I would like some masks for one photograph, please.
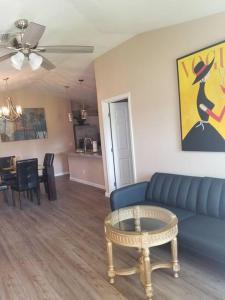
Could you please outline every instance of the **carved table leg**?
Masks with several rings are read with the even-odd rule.
[[[177,238],[174,238],[171,242],[171,248],[172,256],[172,260],[174,276],[176,278],[180,277],[179,276],[180,266],[178,259],[178,255],[177,242]]]
[[[110,283],[113,284],[114,282],[115,272],[113,263],[113,259],[112,242],[108,240],[107,241],[107,246],[108,262],[108,275],[110,279]]]
[[[135,226],[135,230],[136,232],[140,232],[141,230],[141,225],[140,218],[135,218],[134,220]]]
[[[150,252],[148,248],[144,248],[146,249],[142,249],[144,273],[144,281],[145,289],[148,300],[151,300],[153,296],[153,292],[151,280],[151,271],[150,256]]]
[[[140,217],[136,217],[134,220],[135,230],[136,232],[140,232],[141,230],[141,226]],[[141,248],[139,248],[137,249],[140,254],[142,252]]]

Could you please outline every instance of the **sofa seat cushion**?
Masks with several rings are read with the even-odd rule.
[[[147,201],[148,205],[159,206],[161,207],[169,210],[177,216],[179,222],[191,217],[195,215],[193,212],[183,209],[169,206],[167,205],[165,205],[161,203],[151,201]]]
[[[145,201],[141,202],[134,203],[131,205],[147,205],[158,206],[169,210],[177,216],[178,220],[178,221],[182,221],[195,215],[194,214],[194,213],[190,211],[178,208],[172,207],[167,205],[163,205],[162,203],[151,201]]]
[[[212,258],[216,260],[225,262],[225,220],[215,218],[201,215],[197,215],[187,219],[180,223],[179,228],[179,239],[184,247],[197,251],[198,253]]]
[[[194,216],[196,215],[192,212],[184,209],[172,207],[171,206],[163,205],[162,207],[167,209],[169,210],[177,216],[179,222],[187,219]]]

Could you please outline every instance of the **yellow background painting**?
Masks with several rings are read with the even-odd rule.
[[[199,87],[199,82],[193,85],[192,84],[196,76],[193,70],[196,65],[199,61],[203,61],[205,64],[209,64],[214,58],[214,63],[209,73],[205,88],[206,97],[215,105],[212,111],[216,114],[219,114],[225,105],[225,90],[224,93],[221,87],[222,85],[225,89],[225,42],[224,42],[202,50],[201,50],[190,55],[184,57],[177,60],[178,74],[179,84],[180,104],[182,139],[183,140],[195,123],[196,124],[200,119],[197,109],[197,98]],[[225,117],[220,123],[209,117],[209,122],[222,136],[225,140]]]

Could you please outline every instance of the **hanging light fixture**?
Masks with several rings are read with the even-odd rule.
[[[20,105],[16,105],[16,106],[13,104],[12,99],[11,97],[7,96],[6,102],[7,100],[7,105],[5,106],[0,107],[0,119],[4,119],[12,122],[21,117],[22,113],[22,108]],[[8,77],[4,79],[5,85],[6,93],[8,93],[8,82],[9,78]]]
[[[88,115],[87,110],[86,111],[85,107],[83,103],[80,111],[80,116],[82,120],[86,120]],[[78,80],[80,84],[80,87],[84,81],[84,79],[80,79]]]
[[[67,85],[64,86],[65,90],[65,96],[68,101],[69,99],[68,92],[69,86]],[[68,118],[69,122],[72,122],[73,120],[73,116],[72,112],[69,112],[68,114]]]
[[[80,111],[81,119],[86,120],[87,118],[87,111],[84,106],[84,105],[83,103],[81,110]]]

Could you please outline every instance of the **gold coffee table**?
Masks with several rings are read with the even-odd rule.
[[[132,206],[116,210],[110,213],[105,220],[105,232],[107,244],[108,262],[108,275],[111,283],[114,284],[114,277],[117,275],[129,275],[139,273],[141,282],[142,282],[145,288],[147,299],[152,299],[153,295],[153,291],[151,279],[151,272],[160,268],[171,268],[174,273],[174,277],[178,277],[178,273],[180,270],[180,266],[178,261],[177,240],[178,229],[177,225],[178,221],[176,216],[171,212],[169,210],[154,206],[145,206]],[[137,266],[125,269],[118,269],[114,267],[113,258],[112,243],[123,246],[136,248],[139,250],[140,254]],[[150,254],[150,248],[164,244],[170,242],[171,242],[171,246],[172,258],[171,262],[151,263]]]

